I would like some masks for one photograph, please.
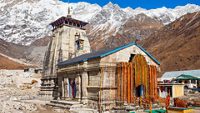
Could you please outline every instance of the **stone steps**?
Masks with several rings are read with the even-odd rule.
[[[51,100],[53,101],[49,101],[51,102],[46,104],[46,105],[54,107],[62,108],[66,109],[70,109],[71,106],[76,104],[80,104],[80,102],[76,101],[67,101],[55,100]]]
[[[50,106],[55,107],[66,109],[70,109],[71,106],[58,104],[52,103],[47,103],[46,105]]]

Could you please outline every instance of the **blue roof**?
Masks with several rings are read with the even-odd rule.
[[[156,63],[159,65],[160,65],[160,62],[150,54],[143,48],[139,45],[133,42],[131,43],[129,43],[125,45],[112,49],[99,51],[86,54],[73,58],[69,60],[64,61],[59,63],[58,66],[59,68],[62,67],[73,64],[79,63],[93,59],[98,58],[102,58],[117,52],[121,50],[129,47],[135,45],[139,48],[146,54]]]

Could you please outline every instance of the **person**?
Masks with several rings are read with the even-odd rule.
[[[72,80],[71,86],[72,88],[72,97],[75,98],[76,96],[76,85],[75,80]]]
[[[170,104],[170,95],[168,94],[166,98],[166,109],[168,109]]]

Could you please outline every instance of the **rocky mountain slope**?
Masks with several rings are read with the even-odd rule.
[[[0,61],[1,61],[0,65],[0,69],[5,69],[9,70],[12,69],[10,70],[15,69],[23,69],[28,67],[28,66],[20,62],[15,59],[8,57],[2,54],[0,54]]]
[[[153,19],[149,17],[144,14],[139,14],[135,16],[135,17],[127,19],[125,23],[124,21],[124,24],[119,26],[118,28],[115,26],[118,29],[112,29],[112,27],[114,27],[112,23],[108,23],[106,28],[98,28],[98,27],[93,31],[92,32],[94,26],[91,23],[90,26],[88,28],[88,33],[92,49],[95,50],[103,49],[107,48],[111,48],[128,43],[129,42],[134,41],[137,39],[142,40],[148,37],[149,35],[163,27],[163,25],[160,21]]]
[[[179,70],[195,69],[199,69],[200,65],[200,12],[195,12],[197,13],[188,14],[183,16],[177,20],[170,24],[164,27],[155,33],[154,33],[143,42],[143,46],[157,58],[161,63],[161,68],[162,72],[168,71]]]
[[[14,57],[15,58],[19,58],[23,57],[23,54],[27,47],[25,46],[12,43],[7,42],[1,39],[0,40],[0,53],[4,54],[8,56]]]
[[[42,65],[42,61],[45,53],[46,47],[46,45],[44,46],[45,43],[41,43],[45,41],[43,41],[39,40],[34,42],[33,44],[29,46],[25,46],[8,42],[4,41],[5,40],[0,39],[0,54],[1,54],[5,55],[14,59],[16,59],[25,63],[29,64],[33,64],[37,66],[41,66]],[[8,62],[12,62],[9,64],[11,67],[12,69],[12,65],[11,65],[13,61],[14,66],[16,62],[9,59],[4,60],[2,59],[6,59],[2,56],[1,55],[1,59],[0,61],[3,62],[2,65],[3,67],[3,64],[6,64],[5,66],[8,66],[8,64],[5,63]],[[46,41],[44,42],[48,43],[48,41]],[[41,39],[45,39],[47,38],[43,38]],[[22,67],[24,66],[19,66]]]
[[[115,4],[109,3],[103,7],[96,4],[90,4],[85,2],[73,3],[68,4],[58,0],[0,0],[0,32],[0,38],[5,40],[8,42],[12,42],[18,44],[25,45],[29,45],[36,40],[45,36],[49,33],[48,24],[53,21],[62,16],[67,15],[67,10],[68,6],[73,8],[73,17],[91,23],[91,27],[89,31],[88,31],[92,38],[96,38],[96,32],[100,31],[100,33],[106,30],[105,34],[100,34],[100,37],[104,37],[104,40],[111,40],[106,38],[111,38],[116,35],[123,31],[123,25],[128,21],[133,18],[137,18],[138,14],[144,13],[149,18],[153,19],[157,21],[161,21],[163,24],[167,24],[173,21],[179,17],[187,13],[195,12],[200,10],[199,6],[191,4],[184,6],[178,6],[174,9],[164,8],[166,7],[161,8],[148,10],[140,8],[135,9],[127,8],[121,8]],[[142,37],[143,35],[140,36],[140,32],[135,35],[131,35],[131,37],[137,36]],[[148,32],[144,33],[149,35]]]

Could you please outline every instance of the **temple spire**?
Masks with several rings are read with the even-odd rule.
[[[71,18],[71,12],[69,4],[69,0],[68,1],[68,12],[67,17],[70,18]]]

